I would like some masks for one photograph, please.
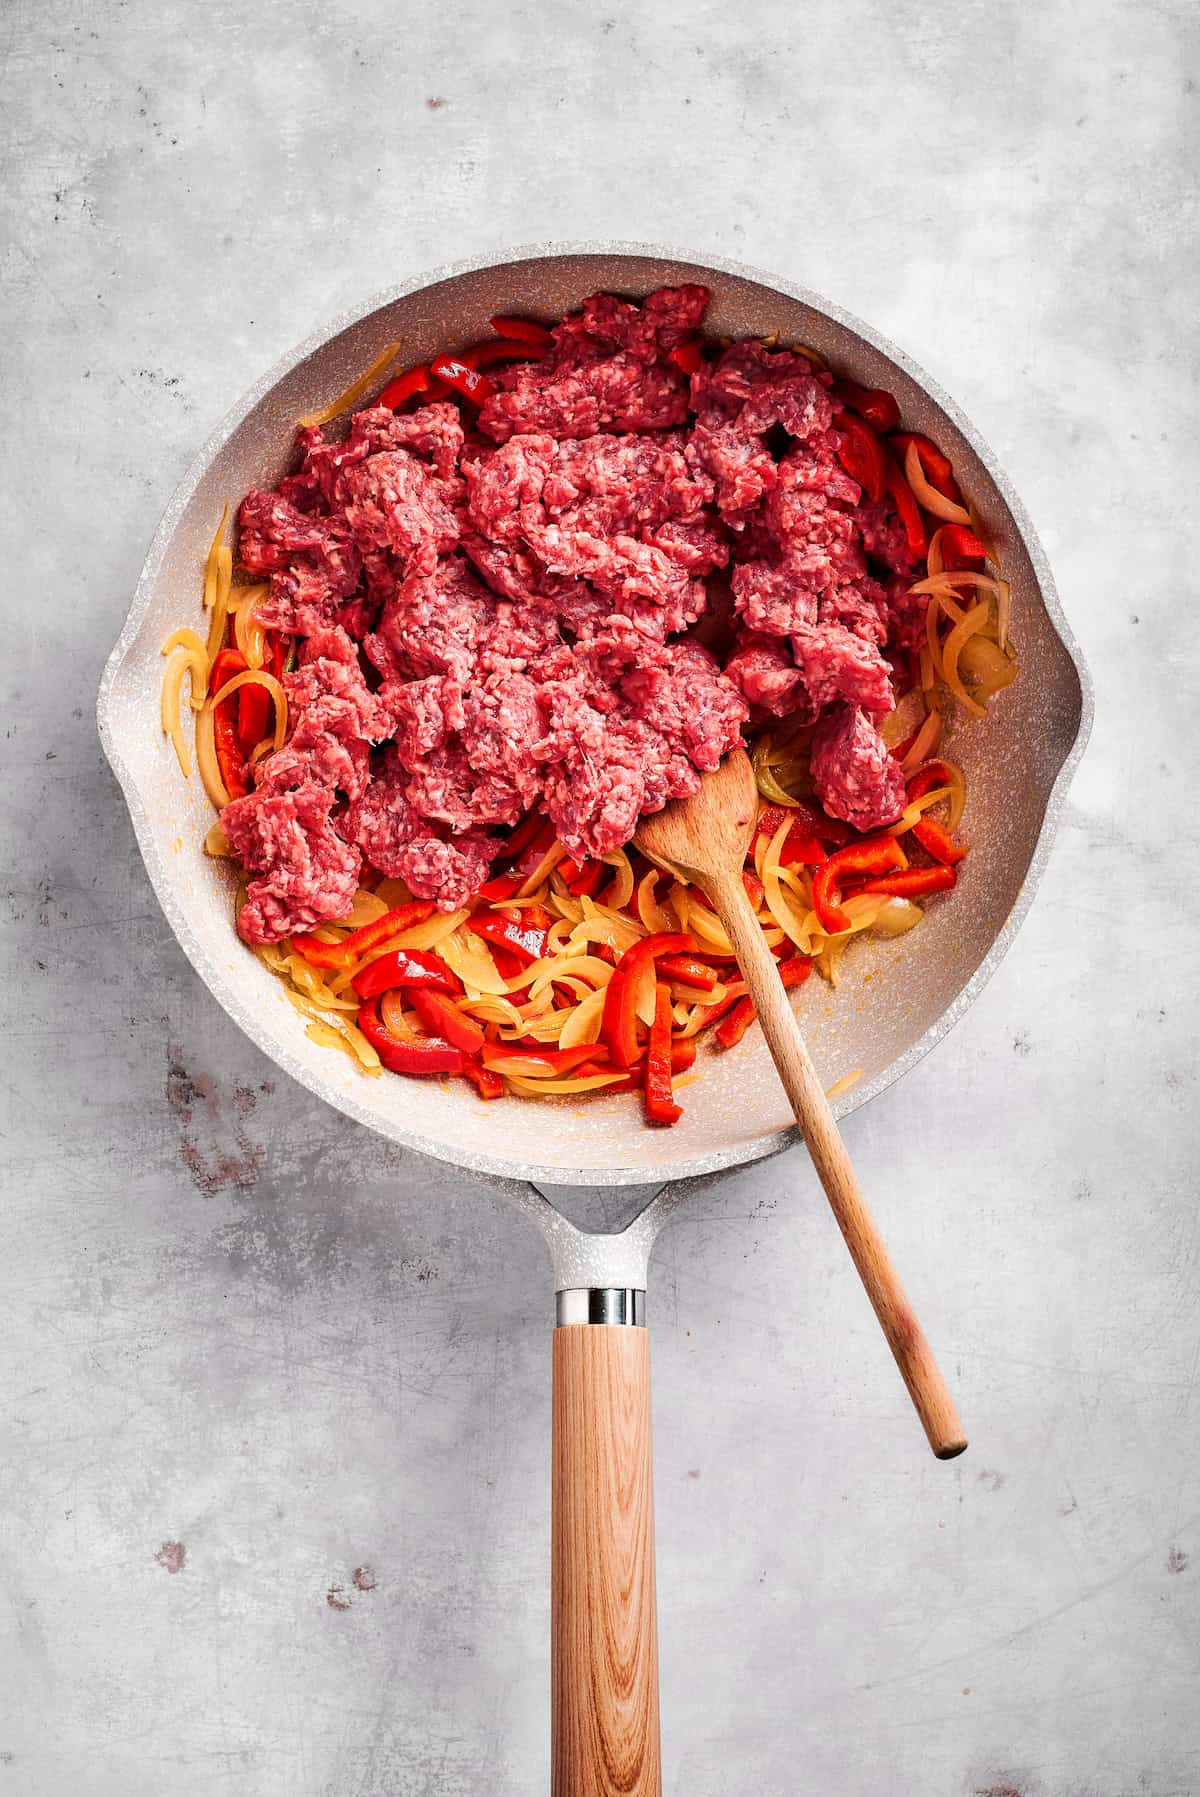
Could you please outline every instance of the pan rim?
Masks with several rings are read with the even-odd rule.
[[[511,1156],[462,1149],[383,1119],[353,1095],[334,1087],[302,1060],[271,1039],[255,1008],[242,1000],[233,983],[194,936],[155,838],[137,779],[121,754],[113,715],[116,682],[152,602],[157,581],[178,522],[214,458],[251,412],[291,370],[334,338],[387,305],[443,282],[498,266],[579,256],[631,257],[685,264],[746,280],[805,305],[852,332],[895,364],[940,407],[973,449],[1008,508],[1030,560],[1047,617],[1074,668],[1080,689],[1078,729],[1051,785],[1036,840],[1017,900],[974,973],[921,1037],[877,1075],[834,1101],[835,1116],[847,1117],[909,1073],[966,1013],[1003,961],[1032,905],[1060,825],[1066,794],[1089,741],[1096,703],[1091,673],[1064,613],[1047,559],[1031,520],[986,440],[936,380],[898,346],[845,308],[817,293],[751,265],[664,245],[627,241],[587,240],[528,244],[434,267],[342,311],[273,364],[227,411],[199,448],[167,503],[150,544],[123,627],[105,665],[96,702],[100,743],[121,789],[151,885],[182,950],[217,1002],[262,1052],[305,1089],[374,1132],[432,1158],[476,1172],[540,1184],[601,1187],[671,1182],[749,1164],[780,1152],[799,1139],[794,1125],[710,1152],[649,1167],[639,1164],[583,1169],[518,1161]]]

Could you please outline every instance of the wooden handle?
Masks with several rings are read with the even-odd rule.
[[[642,1327],[587,1324],[557,1327],[553,1340],[552,1644],[552,1797],[661,1797],[648,1334]]]
[[[936,1457],[948,1460],[964,1451],[967,1441],[954,1403],[870,1213],[761,928],[748,901],[739,871],[707,881],[708,893],[727,930],[758,1013],[767,1042],[817,1172]]]

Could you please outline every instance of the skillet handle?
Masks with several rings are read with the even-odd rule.
[[[552,1797],[661,1797],[658,1682],[648,1332],[632,1319],[640,1293],[559,1293],[559,1316],[564,1316],[564,1299],[591,1300],[593,1314],[604,1314],[596,1299],[628,1299],[629,1321],[560,1321],[553,1338],[552,1634]]]

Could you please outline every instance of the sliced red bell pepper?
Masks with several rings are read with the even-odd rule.
[[[865,388],[848,379],[838,379],[833,383],[832,394],[844,406],[859,414],[877,432],[893,431],[899,422],[899,408],[893,395],[886,390]]]
[[[243,797],[250,791],[244,752],[239,737],[237,719],[238,693],[214,709],[213,716],[215,754],[223,783],[231,799]],[[208,691],[210,697],[216,694],[234,677],[248,668],[245,657],[235,648],[223,648],[214,659],[209,676]]]
[[[380,407],[396,409],[416,394],[428,392],[431,385],[431,373],[428,365],[420,365],[404,372],[387,385],[380,394],[376,403]]]
[[[861,889],[864,893],[872,893],[911,898],[935,892],[952,889],[956,884],[957,877],[952,867],[946,864],[927,868],[910,867],[867,882]]]
[[[351,983],[356,994],[364,1000],[392,989],[423,989],[449,995],[460,994],[463,990],[462,984],[455,973],[437,956],[429,952],[411,949],[396,949],[370,962],[355,975]]]
[[[644,1108],[647,1122],[669,1126],[679,1120],[683,1109],[675,1102],[672,1091],[671,1042],[672,1020],[670,995],[667,987],[660,982],[656,987],[654,1020],[651,1026],[647,1048],[644,1081]]]
[[[477,370],[511,363],[537,360],[541,353],[540,349],[523,342],[501,339],[492,339],[473,345],[461,352],[459,359],[469,367]]]
[[[748,869],[744,869],[742,876],[744,887],[753,907],[757,910],[764,900],[765,892],[763,884],[758,878],[756,873]]]
[[[955,503],[962,503],[962,494],[954,478],[951,462],[929,438],[919,433],[907,432],[895,432],[889,441],[898,447],[901,466],[904,461],[909,445],[915,445],[925,479],[944,497]]]
[[[756,834],[765,837],[768,842],[774,838],[785,817],[792,817],[791,827],[780,852],[781,865],[790,867],[800,865],[817,865],[826,859],[826,851],[815,831],[804,818],[794,816],[791,812],[780,806],[768,806],[759,816]]]
[[[955,841],[946,828],[935,818],[924,815],[913,828],[914,837],[934,860],[948,867],[953,867],[965,857],[967,850],[965,846]]]
[[[553,340],[550,328],[538,321],[517,316],[500,314],[492,316],[489,321],[493,329],[503,338],[514,339],[542,350],[548,349]]]
[[[902,763],[916,740],[919,732],[914,732],[893,746],[890,751],[891,758]]]
[[[769,805],[759,814],[757,831],[773,838],[786,815],[792,819],[793,834],[809,832],[824,843],[844,844],[850,840],[852,833],[848,825],[841,820],[834,819],[818,807],[801,802],[791,807]]]
[[[470,1056],[465,1056],[463,1062],[462,1075],[475,1086],[479,1096],[486,1101],[501,1097],[505,1090],[504,1082],[500,1076]]]
[[[844,440],[837,451],[838,459],[847,473],[864,490],[871,501],[878,502],[883,498],[887,483],[886,458],[878,437],[866,422],[849,411],[835,413],[833,421],[835,428],[843,434]]]
[[[638,1039],[636,1006],[639,982],[644,971],[662,955],[695,954],[699,947],[694,938],[685,934],[659,933],[639,939],[620,957],[606,991],[602,1025],[602,1036],[618,1066],[631,1067],[642,1051]]]
[[[704,362],[704,341],[698,334],[684,339],[674,348],[668,352],[668,360],[688,375],[695,373]]]
[[[606,870],[604,862],[595,858],[586,858],[582,862],[568,855],[557,866],[566,884],[568,892],[574,896],[592,896],[601,884]]]
[[[357,930],[338,943],[326,943],[310,934],[293,935],[291,945],[312,965],[325,968],[348,968],[366,953],[381,943],[427,919],[435,909],[433,901],[418,900],[390,911],[375,921]]]
[[[671,1044],[671,1064],[672,1074],[688,1070],[696,1061],[698,1046],[695,1036],[686,1038],[673,1037]]]
[[[476,405],[480,405],[495,392],[494,383],[485,375],[468,365],[465,361],[449,355],[441,354],[430,362],[430,372],[434,377],[447,383],[449,387]]]
[[[896,838],[884,835],[868,838],[841,849],[820,866],[813,875],[813,906],[823,930],[831,935],[850,930],[851,920],[839,904],[840,886],[845,880],[860,874],[875,876],[906,865],[904,853]]]
[[[520,922],[521,913],[489,911],[476,914],[468,919],[468,928],[490,944],[505,950],[517,957],[525,964],[531,964],[544,958],[547,952],[548,928],[525,915]]]
[[[513,875],[503,874],[490,879],[479,888],[476,896],[489,902],[506,900],[514,896],[522,882]]]
[[[904,529],[907,547],[914,560],[919,562],[924,560],[927,550],[925,529],[920,509],[902,470],[891,458],[886,458],[886,489],[892,500]]]
[[[981,571],[986,559],[986,547],[976,534],[968,526],[957,523],[945,523],[940,528],[940,545],[944,571],[955,572],[966,570]]]
[[[549,829],[553,838],[553,828],[541,812],[531,809],[512,829],[504,844],[503,855],[508,862],[513,863],[538,837]]]
[[[676,955],[665,955],[659,957],[656,963],[658,979],[669,982],[674,981],[702,991],[712,991],[717,983],[717,974],[711,966],[695,957]]]
[[[751,997],[745,996],[734,1002],[733,1006],[718,1024],[714,1035],[724,1048],[730,1048],[740,1041],[757,1013]],[[812,964],[811,958],[804,956],[793,956],[778,964],[778,972],[785,989],[791,990],[804,983],[811,974]]]
[[[477,1053],[485,1044],[484,1032],[477,1022],[460,1009],[451,998],[427,988],[415,987],[407,993],[413,1008],[428,1033],[445,1041],[469,1055]]]
[[[924,796],[935,788],[951,782],[950,770],[944,761],[936,759],[923,764],[914,774],[907,784],[907,797],[910,802]]]
[[[463,1073],[465,1058],[462,1051],[443,1040],[431,1037],[402,1040],[389,1032],[378,1017],[378,1000],[371,1000],[361,1007],[357,1016],[358,1027],[377,1052],[383,1065],[394,1072],[412,1075],[423,1074],[434,1075]]]
[[[534,1063],[549,1073],[566,1074],[578,1069],[585,1062],[603,1062],[607,1060],[607,1050],[602,1044],[581,1044],[566,1048],[555,1048],[535,1041],[529,1044],[485,1042],[479,1054],[484,1066],[502,1071],[516,1062]]]
[[[273,708],[272,698],[266,688],[249,683],[238,691],[238,737],[243,752],[248,756],[266,735]],[[265,670],[280,679],[289,645],[288,639],[272,631],[268,636],[268,652],[264,665]]]

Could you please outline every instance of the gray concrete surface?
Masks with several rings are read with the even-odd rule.
[[[1200,1792],[1200,1505],[1196,1050],[1196,233],[1198,13],[1185,0],[855,5],[360,4],[11,0],[3,9],[4,774],[3,1199],[0,1269],[0,1797],[518,1797],[546,1786],[549,1301],[540,1250],[487,1185],[383,1147],[277,1078],[201,991],[157,913],[93,730],[94,691],[160,509],[202,435],[258,372],[329,313],[427,264],[537,237],[650,237],[746,258],[823,290],[873,321],[935,371],[993,442],[1034,514],[1098,681],[1099,723],[1048,878],[1015,953],[949,1043],[848,1128],[852,1148],[971,1424],[973,1451],[949,1467],[930,1462],[801,1155],[727,1178],[685,1207],[658,1249],[653,1295],[665,1774],[667,1797],[1177,1797]]]

